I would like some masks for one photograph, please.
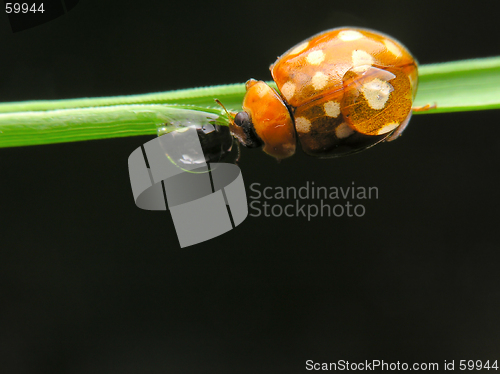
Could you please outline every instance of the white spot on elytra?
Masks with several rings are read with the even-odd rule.
[[[389,98],[390,93],[393,91],[393,87],[389,83],[378,78],[374,78],[374,79],[364,84],[361,89],[370,107],[377,110],[383,109],[386,103]]]
[[[320,90],[325,87],[328,81],[328,76],[321,72],[317,72],[313,77],[312,80],[312,84],[315,90]]]
[[[377,135],[385,134],[393,130],[399,126],[399,123],[395,122],[391,122],[391,123],[386,124],[381,128],[378,130]]]
[[[309,44],[309,42],[304,42],[293,48],[289,53],[289,55],[293,55],[297,54],[301,52],[307,48]]]
[[[361,50],[354,50],[352,53],[352,59],[353,67],[355,68],[365,66],[367,65],[370,66],[373,64],[374,60],[372,56],[365,51]]]
[[[337,102],[333,101],[329,101],[324,104],[324,108],[326,115],[330,117],[337,118],[340,113],[340,104]]]
[[[384,38],[383,42],[389,52],[393,54],[394,56],[398,58],[402,56],[402,53],[399,47],[396,46],[392,41],[385,39]]]
[[[323,51],[321,50],[317,50],[309,53],[306,58],[307,62],[312,65],[318,65],[325,60],[325,55]]]
[[[342,139],[349,137],[349,136],[355,132],[355,131],[344,122],[343,122],[335,129],[335,133],[337,137],[337,138]]]
[[[363,38],[363,36],[360,32],[352,30],[347,30],[339,32],[338,37],[340,39],[343,41],[351,41]]]
[[[311,123],[309,120],[304,117],[299,117],[295,119],[295,126],[297,131],[302,133],[306,133],[310,131]]]
[[[281,91],[281,92],[286,99],[289,100],[292,98],[295,92],[295,84],[289,81],[282,86]]]
[[[259,97],[261,98],[266,95],[266,85],[262,84],[255,84],[254,86],[255,92],[258,96]]]

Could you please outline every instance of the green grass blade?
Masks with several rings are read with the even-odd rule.
[[[220,116],[222,109],[209,109],[192,106],[171,106],[154,104],[148,105],[136,104],[89,108],[0,114],[0,147],[7,147],[56,143],[130,136],[141,135],[155,135],[160,130],[165,133],[178,128],[188,120],[192,123],[204,124],[208,122],[221,125],[227,125],[227,118]]]
[[[428,104],[437,104],[437,108],[427,112],[416,112],[422,113],[453,112],[492,109],[500,109],[500,57],[485,58],[428,65],[423,66],[419,69],[420,81],[415,106],[422,106]]]
[[[0,113],[53,110],[75,108],[121,105],[136,104],[175,104],[194,105],[202,107],[216,107],[214,100],[216,98],[222,101],[227,108],[236,110],[241,109],[241,105],[242,99],[245,93],[245,84],[230,84],[214,86],[186,89],[155,93],[135,95],[107,97],[68,99],[64,100],[38,101],[31,101],[4,103],[0,103]]]
[[[155,134],[159,125],[189,114],[184,110],[200,111],[201,115],[213,114],[220,115],[222,111],[214,104],[214,98],[220,99],[229,110],[240,111],[245,89],[244,84],[225,85],[128,96],[45,101],[31,101],[0,104],[0,147],[42,144],[138,135]],[[452,112],[500,108],[500,57],[485,58],[420,66],[420,81],[415,106],[437,103],[437,108],[422,113]],[[227,118],[222,116],[218,117],[219,124],[227,124]]]

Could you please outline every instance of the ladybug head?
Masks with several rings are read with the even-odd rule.
[[[255,132],[255,129],[250,117],[250,115],[245,111],[237,113],[234,119],[234,125],[230,126],[233,134],[242,145],[246,147],[251,148],[260,147],[262,144],[262,142]]]

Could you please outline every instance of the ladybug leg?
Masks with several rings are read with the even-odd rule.
[[[400,125],[400,126],[396,128],[396,129],[385,141],[389,142],[394,140],[400,136],[408,125],[412,115],[412,114],[411,110],[410,112],[406,118]]]
[[[235,163],[238,167],[239,160],[240,162],[241,154],[240,142],[236,140],[235,143],[236,141],[237,146],[237,150],[238,152],[237,157],[235,161]]]
[[[417,107],[413,107],[412,110],[413,112],[426,111],[430,110],[435,109],[437,108],[437,104],[435,102],[433,105],[427,104],[423,106]]]

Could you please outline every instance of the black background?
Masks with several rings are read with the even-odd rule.
[[[307,181],[324,186],[377,186],[380,198],[367,201],[364,218],[282,218],[248,217],[240,227],[207,242],[180,250],[169,213],[142,211],[134,205],[128,177],[127,157],[134,149],[154,137],[149,136],[0,150],[0,372],[16,373],[304,373],[306,360],[323,361],[380,359],[389,362],[439,362],[464,359],[500,360],[499,194],[500,110],[415,116],[401,140],[338,160],[318,160],[299,154],[279,164],[258,150],[244,150],[240,164],[247,189],[253,182],[268,186],[303,186]],[[270,80],[268,66],[281,53],[307,37],[328,28],[351,25],[374,28],[400,39],[423,64],[499,54],[498,12],[485,2],[317,1],[291,2],[259,1],[246,2],[206,1],[108,2],[85,0],[64,16],[43,25],[13,34],[5,15],[0,16],[0,101],[14,101],[132,94],[246,81],[249,77]]]

